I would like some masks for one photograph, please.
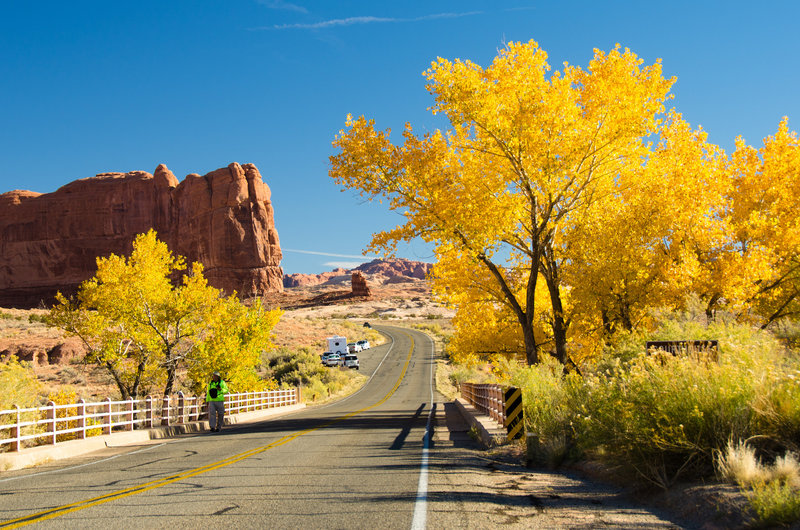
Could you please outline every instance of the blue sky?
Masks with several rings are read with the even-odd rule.
[[[793,131],[800,128],[800,39],[797,31],[800,3],[787,1],[727,2],[430,1],[422,2],[235,0],[41,1],[7,0],[0,5],[0,192],[19,188],[48,193],[71,181],[109,171],[153,170],[163,162],[181,179],[188,173],[206,173],[234,161],[256,164],[271,189],[286,272],[318,273],[338,265],[351,266],[369,259],[360,255],[374,231],[395,227],[403,218],[378,204],[366,203],[351,191],[341,191],[327,175],[333,137],[343,126],[347,113],[375,118],[379,127],[399,132],[407,120],[419,133],[447,126],[426,109],[433,103],[421,74],[439,56],[489,64],[506,42],[536,40],[548,53],[555,70],[565,61],[585,67],[595,47],[608,50],[618,42],[651,63],[661,57],[666,76],[677,75],[673,104],[693,126],[702,125],[712,141],[729,150],[738,134],[754,145],[773,132],[784,115]],[[400,257],[432,261],[430,249],[420,242],[401,248]]]

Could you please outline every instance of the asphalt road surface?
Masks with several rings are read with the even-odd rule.
[[[523,468],[518,462],[479,448],[469,435],[469,427],[451,403],[447,403],[433,389],[434,354],[432,340],[418,331],[384,326],[379,329],[393,341],[359,354],[362,373],[371,377],[362,389],[344,400],[261,422],[228,426],[220,433],[190,435],[133,446],[112,447],[81,457],[20,471],[0,473],[0,529],[34,525],[38,528],[270,528],[380,529],[463,528],[681,528],[666,516],[632,503],[620,489],[568,474]]]
[[[427,336],[413,330],[385,327],[380,328],[393,341],[360,354],[361,372],[371,377],[361,390],[345,399],[326,406],[312,407],[274,420],[229,426],[221,432],[185,436],[135,447],[109,448],[91,455],[17,473],[0,475],[0,528],[11,528],[36,523],[37,527],[54,528],[424,528],[426,520],[427,454],[426,429],[434,401],[433,378],[433,344]]]

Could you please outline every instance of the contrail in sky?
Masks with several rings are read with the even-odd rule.
[[[316,251],[304,250],[281,248],[281,252],[291,252],[305,254],[325,256],[332,257],[337,257],[355,259],[380,259],[380,256],[349,255],[345,254],[332,253]]]
[[[365,16],[351,17],[340,19],[333,19],[314,23],[302,24],[304,23],[276,25],[269,27],[259,27],[254,29],[258,30],[271,29],[319,29],[340,26],[347,26],[360,24],[383,23],[405,23],[447,18],[457,18],[482,14],[481,10],[461,13],[441,13],[412,18],[377,17],[373,16]]]

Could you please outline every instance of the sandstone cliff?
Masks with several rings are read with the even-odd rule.
[[[95,274],[97,256],[130,253],[134,236],[153,228],[174,253],[203,264],[210,284],[229,293],[235,290],[243,297],[282,289],[281,254],[269,189],[254,165],[234,163],[203,176],[191,174],[182,183],[162,164],[152,174],[140,171],[125,173],[106,173],[72,182],[52,193],[44,194],[17,190],[0,195],[0,306],[25,308],[51,302],[57,290],[72,294],[80,283]]]

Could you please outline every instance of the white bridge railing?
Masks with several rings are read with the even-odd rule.
[[[160,397],[148,397],[136,400],[113,401],[109,398],[100,402],[86,402],[82,399],[74,404],[58,405],[51,401],[45,406],[34,408],[20,408],[15,405],[13,409],[0,411],[0,451],[18,451],[25,447],[58,443],[66,440],[83,439],[91,436],[163,426],[178,425],[208,419],[207,405],[200,396],[186,396],[180,391],[177,395]],[[300,392],[298,388],[283,390],[240,393],[232,393],[225,396],[226,414],[234,414],[297,404],[300,400]]]

